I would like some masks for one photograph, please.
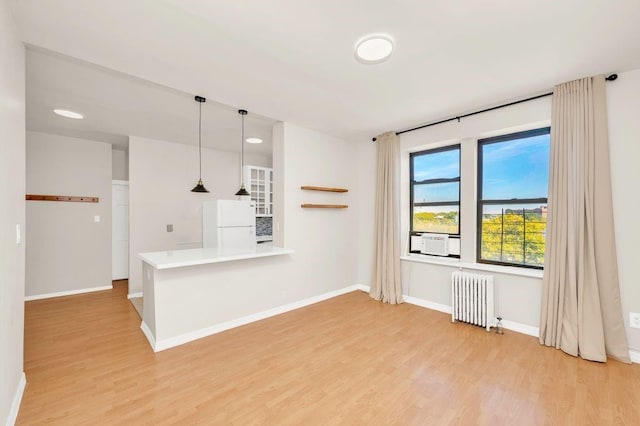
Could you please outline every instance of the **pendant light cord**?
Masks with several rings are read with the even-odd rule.
[[[244,122],[245,116],[246,115],[242,114],[242,120],[241,141],[241,167],[240,171],[241,175],[241,187],[244,187],[244,170],[243,172],[244,164]]]
[[[202,179],[202,175],[201,170],[202,166],[201,149],[201,116],[202,102],[200,102],[199,105],[199,178],[200,182]]]

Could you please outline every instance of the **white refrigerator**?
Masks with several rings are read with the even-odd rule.
[[[215,200],[203,202],[203,248],[217,248],[221,250],[238,251],[246,250],[251,251],[255,250],[256,246],[255,223],[255,203],[251,201],[237,200]]]

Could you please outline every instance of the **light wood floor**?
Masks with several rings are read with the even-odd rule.
[[[63,425],[154,424],[293,424],[406,425],[410,424],[511,425],[546,424],[569,425],[640,425],[640,365],[631,366],[612,361],[605,365],[572,358],[557,350],[541,347],[536,339],[508,331],[502,337],[468,325],[450,323],[449,316],[411,305],[389,306],[371,300],[365,293],[356,292],[155,354],[139,329],[140,319],[126,297],[126,286],[117,286],[111,291],[26,303],[25,346],[25,368],[28,382],[18,419],[18,425],[57,424]]]

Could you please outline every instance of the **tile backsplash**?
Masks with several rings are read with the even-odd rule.
[[[272,235],[272,217],[256,217],[256,236]]]

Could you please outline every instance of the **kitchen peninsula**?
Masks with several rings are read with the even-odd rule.
[[[261,286],[261,278],[272,267],[291,261],[290,256],[294,251],[265,244],[258,244],[254,250],[222,250],[218,248],[207,248],[141,253],[138,257],[142,260],[143,278],[143,319],[141,327],[155,352],[159,351],[245,324],[270,315],[266,311],[273,307],[262,306],[259,294],[268,290]]]

